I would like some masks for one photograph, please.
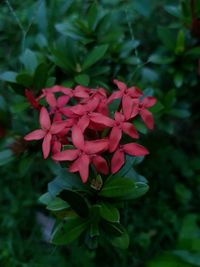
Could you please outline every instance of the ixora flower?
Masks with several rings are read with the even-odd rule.
[[[51,120],[50,119],[49,114],[46,108],[42,107],[40,113],[40,118],[39,118],[41,129],[38,129],[26,135],[24,138],[27,141],[34,140],[38,140],[43,139],[42,147],[43,155],[45,159],[47,158],[50,152],[50,151],[52,136],[57,134],[61,132],[66,126],[66,124],[64,121],[56,122],[51,124]]]
[[[127,87],[125,83],[117,80],[112,81],[117,85],[118,90],[109,95],[104,88],[91,89],[78,84],[74,89],[56,85],[50,88],[43,88],[40,96],[36,100],[34,97],[34,104],[36,108],[40,109],[39,123],[41,128],[28,134],[23,138],[27,141],[43,139],[42,146],[43,155],[45,159],[49,156],[51,151],[53,161],[57,162],[64,161],[68,162],[68,172],[78,172],[84,184],[90,176],[90,166],[92,165],[98,173],[105,175],[118,172],[125,162],[125,153],[135,157],[140,156],[144,156],[148,154],[148,150],[141,145],[134,142],[129,141],[140,137],[133,123],[136,117],[140,116],[147,128],[153,129],[154,123],[152,113],[147,109],[157,103],[154,97],[145,97],[142,91],[135,86]],[[113,100],[119,99],[120,105],[110,112],[110,108]],[[45,99],[47,107],[41,107],[41,99]],[[70,148],[65,145],[70,145]]]
[[[97,154],[104,152],[108,147],[108,140],[104,139],[101,139],[93,141],[86,141],[84,140],[84,136],[80,128],[81,127],[79,127],[75,125],[72,129],[72,142],[74,146],[76,149],[69,149],[58,153],[52,156],[53,159],[57,161],[75,161],[71,165],[69,169],[70,172],[79,172],[83,182],[86,182],[89,174],[89,165],[92,161],[98,171],[107,174],[108,170],[107,164],[105,160],[100,156]],[[103,167],[102,169],[100,168]]]

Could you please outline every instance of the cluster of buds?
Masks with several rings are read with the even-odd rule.
[[[53,160],[57,162],[62,161],[70,162],[68,166],[70,172],[79,172],[83,182],[87,181],[89,175],[90,165],[94,166],[97,172],[105,175],[118,172],[125,162],[125,154],[133,156],[143,156],[148,154],[148,150],[141,145],[135,142],[131,142],[127,143],[125,136],[129,136],[129,140],[138,139],[139,135],[133,123],[134,119],[139,115],[148,129],[153,129],[154,123],[153,117],[151,113],[148,109],[156,103],[156,99],[150,96],[145,97],[141,90],[134,86],[128,88],[122,81],[113,80],[118,89],[108,96],[106,90],[102,88],[92,89],[79,85],[72,89],[57,85],[50,88],[43,89],[41,94],[38,99],[34,99],[34,104],[40,111],[39,121],[41,128],[34,131],[28,134],[24,137],[26,141],[43,139],[42,146],[43,155],[45,159],[49,156],[50,152]],[[118,107],[114,114],[110,114],[109,105],[118,98],[119,103]],[[39,103],[40,99],[45,99],[48,107],[42,107]]]

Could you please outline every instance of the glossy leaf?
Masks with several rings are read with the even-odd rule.
[[[84,86],[88,86],[90,81],[90,79],[89,75],[85,74],[81,74],[76,76],[75,77],[75,81],[79,84],[83,85]]]
[[[100,45],[102,46],[98,46],[93,49],[87,56],[84,61],[82,67],[83,70],[87,69],[93,65],[101,59],[102,59],[102,58],[105,54],[108,48],[108,45]]]
[[[29,73],[29,74],[33,74],[37,66],[38,62],[36,55],[36,54],[29,49],[26,49],[24,53],[22,55],[20,59],[23,64],[25,68]]]
[[[58,225],[55,229],[52,234],[52,238],[51,242],[57,245],[66,245],[72,242],[78,238],[81,234],[83,231],[87,229],[88,221],[80,218],[75,217],[77,218],[67,218],[65,222],[58,224]]]
[[[120,178],[121,177],[109,177],[105,182],[102,189],[99,194],[101,196],[110,198],[121,197],[125,197],[130,194],[134,192],[135,188],[135,183],[131,180],[124,177]]]
[[[59,195],[60,198],[68,203],[73,210],[80,216],[86,218],[84,217],[88,217],[89,213],[89,209],[88,204],[85,198],[80,194],[74,191],[70,190],[63,190]]]
[[[113,222],[119,222],[120,220],[120,215],[118,210],[115,206],[108,202],[101,202],[100,204],[101,208],[100,209],[100,213],[102,217],[103,218],[108,221]]]
[[[54,198],[55,199],[49,201],[47,207],[47,209],[53,211],[57,211],[69,208],[70,207],[69,204],[62,200],[61,198],[58,197]]]

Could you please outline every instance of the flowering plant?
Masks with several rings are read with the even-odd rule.
[[[84,233],[89,237],[90,243],[95,240],[95,247],[101,231],[106,235],[106,231],[113,236],[113,244],[125,248],[128,244],[128,238],[124,228],[119,223],[119,212],[117,208],[120,201],[138,197],[148,191],[148,186],[145,180],[141,181],[136,179],[136,171],[131,174],[132,164],[137,162],[137,157],[142,157],[150,152],[144,147],[134,141],[139,138],[139,134],[133,123],[139,115],[148,129],[153,129],[154,125],[153,116],[148,109],[156,103],[156,99],[151,96],[145,96],[141,90],[134,86],[129,88],[121,81],[113,80],[118,89],[109,96],[104,88],[92,89],[79,85],[72,89],[57,85],[42,90],[42,94],[36,99],[27,89],[26,95],[33,107],[40,111],[39,117],[40,129],[35,130],[24,137],[26,141],[43,139],[42,144],[42,152],[45,159],[50,155],[57,165],[62,161],[66,162],[67,171],[60,170],[62,178],[57,178],[49,187],[49,192],[41,197],[41,201],[46,204],[48,208],[58,215],[59,222],[52,235],[52,241],[57,244],[64,244],[73,241]],[[61,217],[59,211],[63,211]],[[88,225],[90,230],[88,235]]]

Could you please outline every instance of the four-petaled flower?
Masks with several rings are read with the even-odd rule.
[[[136,143],[128,143],[130,144],[121,145],[115,152],[112,158],[111,163],[111,172],[114,173],[115,173],[124,165],[125,161],[125,154],[127,154],[133,156],[144,156],[148,154],[149,154],[148,150],[142,146]]]
[[[70,172],[79,172],[82,180],[84,182],[86,182],[88,178],[89,172],[89,165],[91,160],[99,172],[107,173],[107,169],[108,170],[106,161],[100,156],[99,157],[98,153],[102,153],[104,151],[108,148],[108,141],[105,139],[96,140],[92,141],[85,141],[84,138],[83,134],[80,128],[76,125],[72,127],[72,142],[74,146],[77,149],[69,149],[56,154],[52,156],[53,159],[57,161],[74,161],[71,165],[69,169]],[[103,169],[100,168],[103,166]]]
[[[154,121],[152,113],[148,110],[146,109],[151,107],[156,104],[156,99],[154,97],[148,96],[150,97],[146,97],[141,100],[136,100],[134,101],[134,105],[131,116],[129,117],[133,118],[137,115],[139,114],[147,127],[148,128],[152,130],[154,127]]]
[[[34,140],[38,140],[43,139],[42,147],[43,155],[45,159],[47,158],[50,152],[50,151],[52,136],[57,134],[63,130],[66,126],[66,122],[62,121],[53,123],[51,125],[49,114],[46,108],[42,107],[40,112],[40,116],[39,118],[41,129],[38,129],[26,135],[24,138],[27,141]]]
[[[132,112],[133,106],[133,99],[137,99],[142,96],[143,96],[143,94],[137,87],[133,86],[129,88],[127,88],[126,84],[125,84],[122,82],[117,80],[113,80],[113,81],[117,86],[119,90],[112,93],[108,100],[108,103],[112,102],[114,99],[118,99],[121,98],[122,100],[122,108],[126,119],[129,119]]]

